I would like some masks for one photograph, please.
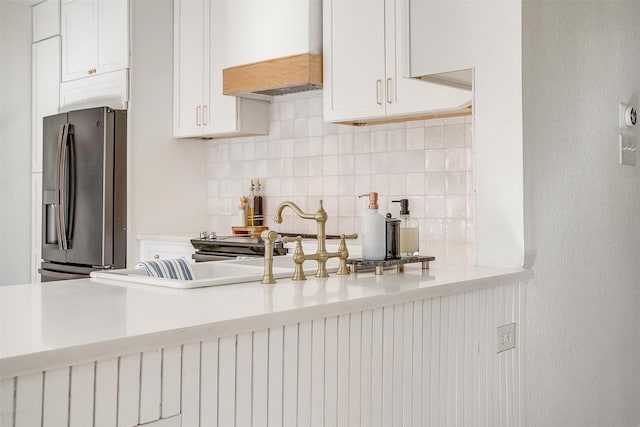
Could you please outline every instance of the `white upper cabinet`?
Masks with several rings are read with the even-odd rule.
[[[407,117],[430,113],[459,109],[471,103],[471,91],[405,78],[409,71],[404,70],[408,63],[408,38],[409,10],[406,0],[324,0],[323,7],[324,43],[324,117],[326,121],[343,122],[363,122],[381,120],[394,117]]]
[[[384,0],[362,1],[324,0],[324,11],[323,75],[324,81],[324,120],[331,121],[381,116],[385,116],[384,89],[386,75],[385,68],[385,4]]]
[[[97,62],[97,30],[98,26],[97,17],[97,6],[94,0],[74,0],[63,3],[61,20],[62,26],[62,81],[66,81],[84,77],[94,74]]]
[[[175,137],[195,137],[206,138],[226,136],[268,134],[269,114],[269,102],[250,99],[244,99],[222,95],[222,70],[227,67],[227,39],[226,2],[217,0],[174,0],[174,106],[173,131]]]
[[[98,0],[98,42],[97,73],[105,73],[122,69],[129,68],[129,59],[130,55],[129,46],[129,4],[128,0]]]
[[[67,81],[126,68],[129,68],[129,7],[128,0],[63,0],[61,11],[62,54],[62,81]]]
[[[32,13],[33,44],[37,42],[56,35],[60,35],[60,0],[47,0],[32,7]]]
[[[203,109],[207,80],[204,80],[205,54],[208,58],[208,25],[205,33],[205,6],[208,12],[209,6],[208,1],[200,0],[183,0],[174,2],[174,137],[180,137],[202,135],[203,117]],[[205,41],[207,41],[207,49],[205,49]]]

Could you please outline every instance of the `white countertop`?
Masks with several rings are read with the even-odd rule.
[[[217,336],[290,323],[414,300],[453,294],[514,281],[527,281],[533,277],[532,271],[523,269],[465,266],[440,266],[434,262],[430,270],[421,270],[419,263],[407,265],[403,275],[387,269],[382,277],[371,273],[317,279],[313,277],[302,283],[281,278],[276,285],[262,285],[256,282],[187,290],[168,289],[136,284],[131,285],[109,284],[88,279],[0,287],[0,378],[118,355],[198,340],[208,336]]]

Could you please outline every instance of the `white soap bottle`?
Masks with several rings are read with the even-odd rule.
[[[386,228],[385,218],[378,212],[378,192],[372,192],[370,193],[361,195],[358,197],[369,197],[369,205],[362,217],[361,227],[362,249],[362,256],[364,260],[384,260],[386,255]]]

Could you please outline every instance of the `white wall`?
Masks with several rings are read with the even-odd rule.
[[[523,7],[523,66],[526,263],[534,268],[536,279],[527,289],[527,355],[526,364],[527,394],[527,424],[531,426],[640,426],[640,167],[618,165],[618,102],[625,101],[640,105],[640,1],[625,1],[539,2],[525,1]],[[640,129],[634,129],[636,140],[640,145]]]
[[[31,167],[31,7],[4,0],[0,0],[0,200],[0,285],[23,283],[30,282],[30,255],[31,241],[30,237]]]
[[[131,61],[131,92],[128,117],[129,123],[128,155],[129,171],[129,205],[128,264],[136,263],[138,255],[136,235],[146,233],[194,232],[206,229],[206,140],[177,140],[172,137],[173,35],[173,0],[147,0],[143,1],[131,1],[132,56]]]

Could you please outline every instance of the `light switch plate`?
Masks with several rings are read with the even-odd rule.
[[[625,165],[636,166],[636,140],[634,135],[627,135],[619,134],[620,161],[620,165]]]
[[[497,328],[497,353],[498,353],[515,348],[516,344],[516,323],[512,323],[501,326]]]

